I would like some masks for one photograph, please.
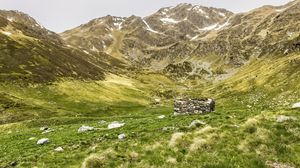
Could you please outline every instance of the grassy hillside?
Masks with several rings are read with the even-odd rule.
[[[246,13],[234,15],[226,10],[181,4],[174,8],[166,8],[151,16],[144,19],[135,16],[124,18],[108,16],[94,20],[62,34],[64,40],[58,35],[45,29],[27,15],[14,11],[0,11],[0,168],[22,167],[50,167],[92,168],[107,167],[184,168],[188,167],[219,168],[300,168],[300,109],[291,108],[294,103],[300,102],[300,88],[299,19],[299,0],[284,6],[275,7],[267,6]],[[208,97],[216,100],[216,112],[204,115],[173,116],[174,98],[194,98]],[[108,125],[114,121],[123,122],[125,126],[108,130]],[[198,17],[205,17],[205,12],[212,16],[213,20],[200,23]],[[95,127],[91,131],[77,133],[82,125]],[[50,142],[41,146],[36,143],[42,138],[48,138]],[[180,23],[170,23],[171,16]],[[215,24],[215,29],[210,30],[210,23]],[[64,151],[56,151],[57,147],[62,147]],[[197,124],[192,124],[194,120],[199,120]],[[167,13],[173,14],[164,19]],[[125,138],[118,137],[124,133]]]
[[[261,59],[254,59],[238,71],[231,77],[221,83],[212,84],[191,80],[183,82],[177,82],[162,75],[150,73],[143,73],[129,77],[124,76],[108,75],[104,81],[82,81],[66,79],[49,85],[38,84],[26,86],[7,84],[1,84],[1,114],[0,162],[2,167],[15,164],[19,167],[145,167],[261,167],[273,167],[277,165],[299,167],[300,138],[299,129],[299,109],[290,109],[291,104],[299,100],[299,72],[298,68],[299,58],[298,53],[288,56],[274,56]],[[173,96],[180,96],[189,95],[193,97],[208,96],[217,99],[217,111],[211,114],[198,116],[173,116],[172,104]],[[109,130],[106,126],[113,121],[125,122],[125,126],[117,129]],[[96,130],[84,133],[77,133],[78,128],[83,125],[94,126]],[[50,143],[42,146],[36,145],[36,141],[41,138],[49,138]],[[54,131],[44,135],[39,129],[45,125]],[[198,119],[207,124],[189,127],[192,121]],[[153,104],[155,98],[162,98],[162,104],[158,106]],[[64,152],[60,153],[53,150],[59,146],[63,147]],[[127,137],[123,140],[119,140],[118,135],[124,133]],[[288,117],[282,122],[278,122],[281,116]],[[107,124],[99,125],[100,120],[106,120]],[[158,119],[159,115],[166,115],[165,119]]]

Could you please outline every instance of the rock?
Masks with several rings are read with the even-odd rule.
[[[94,127],[86,126],[82,125],[84,126],[82,126],[78,129],[78,133],[81,133],[94,130]]]
[[[154,98],[155,104],[160,104],[161,103],[161,99],[160,98],[156,98],[155,100]]]
[[[107,123],[106,121],[102,120],[98,122],[100,125],[103,125]]]
[[[10,165],[11,167],[15,167],[19,164],[15,161],[13,162],[11,162]]]
[[[49,139],[47,138],[43,138],[37,141],[38,146],[39,145],[43,145],[49,143]]]
[[[162,115],[157,117],[160,119],[163,119],[167,116],[164,115]]]
[[[61,147],[56,147],[58,148],[54,149],[54,151],[59,152],[63,152],[65,150]]]
[[[279,117],[278,115],[276,120],[279,124],[280,123],[291,120],[292,118],[287,116],[281,115]]]
[[[35,140],[37,138],[34,137],[32,137],[27,140]]]
[[[44,131],[43,130],[42,134],[46,134],[54,131],[52,130],[48,129]]]
[[[283,163],[275,162],[267,161],[266,164],[267,165],[271,167],[272,168],[294,168],[296,167]]]
[[[125,134],[122,134],[118,135],[118,137],[119,140],[123,140],[127,137],[126,136]]]
[[[112,122],[112,123],[108,125],[108,129],[111,129],[123,127],[125,124],[126,123],[121,123],[119,122],[116,121]]]
[[[209,113],[215,111],[215,102],[213,99],[203,98],[201,99],[176,99],[174,103],[174,115],[183,114],[181,115],[192,114],[202,114]]]
[[[293,104],[292,108],[300,108],[300,102]]]
[[[45,131],[49,129],[48,127],[42,127],[41,126],[40,131]]]
[[[196,120],[192,121],[192,122],[189,126],[189,128],[196,127],[198,127],[202,125],[206,125],[206,123],[202,121],[198,120]]]
[[[174,127],[163,127],[163,129],[161,130],[165,131],[169,131],[178,130],[178,128]]]

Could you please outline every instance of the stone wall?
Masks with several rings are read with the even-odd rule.
[[[174,115],[178,115],[193,114],[203,114],[213,112],[215,109],[215,101],[211,99],[205,98],[201,98],[203,99],[176,99],[174,102]]]

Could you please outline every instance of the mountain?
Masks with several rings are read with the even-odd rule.
[[[120,62],[111,58],[111,57],[104,53],[99,53],[96,55],[92,55],[87,52],[79,50],[66,44],[59,35],[46,29],[39,24],[32,18],[26,14],[16,11],[0,11],[0,61],[1,81],[14,80],[23,80],[39,82],[47,82],[56,80],[56,78],[64,77],[68,77],[88,79],[104,79],[104,72],[112,72],[108,69],[114,64],[117,68]]]
[[[175,7],[170,7],[161,9],[152,15],[144,18],[133,16],[126,18],[108,16],[92,20],[88,23],[67,31],[61,34],[64,40],[73,45],[85,50],[94,52],[103,51],[127,63],[135,63],[144,67],[151,67],[155,69],[159,69],[155,63],[158,59],[165,60],[170,59],[166,62],[172,62],[169,57],[165,57],[166,54],[169,55],[173,54],[185,57],[193,49],[186,42],[194,39],[195,36],[199,33],[204,33],[211,29],[213,24],[215,28],[219,28],[233,13],[223,9],[210,8],[199,6],[195,6],[188,4],[181,4]],[[168,54],[165,52],[171,52]]]
[[[180,4],[175,7],[162,8],[157,12],[147,17],[143,18],[135,16],[124,18],[109,16],[92,20],[88,23],[67,31],[61,34],[64,40],[73,45],[78,46],[82,49],[95,52],[102,51],[124,62],[130,66],[137,67],[154,71],[166,72],[173,76],[180,71],[186,76],[195,77],[195,76],[209,77],[213,75],[219,75],[228,74],[247,63],[250,59],[272,54],[286,54],[299,51],[299,10],[299,1],[295,1],[283,6],[266,6],[244,13],[234,14],[224,9],[210,8],[188,4]],[[182,68],[182,64],[190,67],[188,68]]]

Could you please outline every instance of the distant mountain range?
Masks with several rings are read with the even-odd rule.
[[[38,82],[49,82],[61,77],[69,77],[81,79],[104,79],[106,73],[123,74],[141,71],[148,71],[162,73],[177,78],[189,79],[201,78],[211,80],[225,78],[254,59],[258,59],[270,56],[283,56],[300,51],[300,1],[297,0],[282,6],[266,6],[244,13],[235,14],[225,9],[211,8],[183,3],[176,6],[163,8],[151,15],[144,18],[136,16],[124,17],[107,16],[95,19],[85,24],[59,34],[49,31],[28,15],[17,11],[0,11],[0,77],[1,81],[14,80],[24,80]]]

